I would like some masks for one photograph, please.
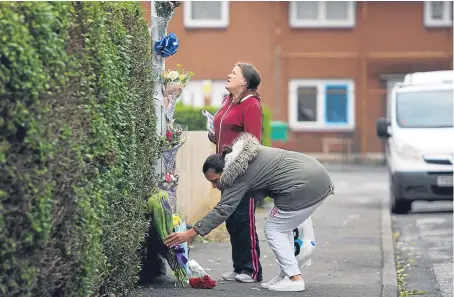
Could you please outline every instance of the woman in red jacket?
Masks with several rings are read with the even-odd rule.
[[[254,135],[261,142],[262,122],[263,115],[260,102],[261,98],[257,89],[261,81],[260,73],[253,65],[245,63],[237,63],[229,76],[224,88],[231,94],[224,98],[221,108],[217,112],[214,117],[214,121],[215,135],[209,134],[210,141],[217,145],[217,153],[222,153],[224,146],[231,146],[236,138],[243,132],[247,132]],[[255,213],[256,205],[251,192],[246,194],[233,214],[226,222],[226,226],[229,233],[232,249],[232,257],[234,270],[223,275],[224,279],[230,281],[235,280],[241,282],[260,282],[262,279],[262,268],[259,260],[260,254],[259,243],[255,226]],[[260,193],[254,193],[256,196]]]

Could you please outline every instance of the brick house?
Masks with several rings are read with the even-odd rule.
[[[447,1],[423,2],[410,1],[394,2],[338,1],[334,2],[314,1],[235,2],[221,1],[185,1],[170,22],[168,31],[176,33],[180,41],[179,53],[165,61],[168,69],[179,63],[194,72],[195,76],[181,97],[185,103],[200,106],[206,104],[219,105],[225,93],[224,82],[236,61],[246,61],[254,64],[262,73],[262,83],[260,87],[265,105],[273,111],[273,119],[288,123],[289,138],[287,142],[275,144],[293,150],[318,153],[330,153],[345,149],[362,156],[380,156],[383,150],[381,142],[375,135],[375,122],[377,117],[386,115],[387,89],[407,72],[453,69],[453,3]],[[206,100],[207,82],[210,81],[210,99]],[[145,8],[150,9],[150,2],[142,2]]]

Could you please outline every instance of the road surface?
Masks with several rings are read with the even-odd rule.
[[[409,261],[411,268],[408,273],[405,287],[409,290],[416,290],[425,292],[424,296],[431,297],[453,297],[453,225],[452,202],[419,202],[414,204],[412,213],[405,215],[396,215],[393,219],[393,225],[394,231],[400,233],[396,247],[396,251]]]

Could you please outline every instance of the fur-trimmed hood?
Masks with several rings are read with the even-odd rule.
[[[222,187],[227,187],[231,186],[236,179],[241,176],[245,174],[248,168],[250,162],[256,158],[259,152],[260,148],[260,142],[252,134],[248,133],[242,133],[233,143],[232,148],[232,152],[226,155],[225,160],[225,166],[222,174],[220,180]]]

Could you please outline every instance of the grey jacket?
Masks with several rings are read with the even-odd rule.
[[[305,154],[274,148],[261,146],[257,139],[249,133],[243,133],[233,144],[231,153],[226,156],[224,169],[220,179],[222,191],[221,199],[211,212],[194,225],[195,230],[200,236],[205,236],[222,223],[234,212],[241,200],[247,192],[267,193],[274,201],[275,206],[279,209],[285,211],[297,211],[311,206],[323,200],[333,193],[334,187],[327,171],[317,160]],[[262,199],[267,195],[257,195]]]

